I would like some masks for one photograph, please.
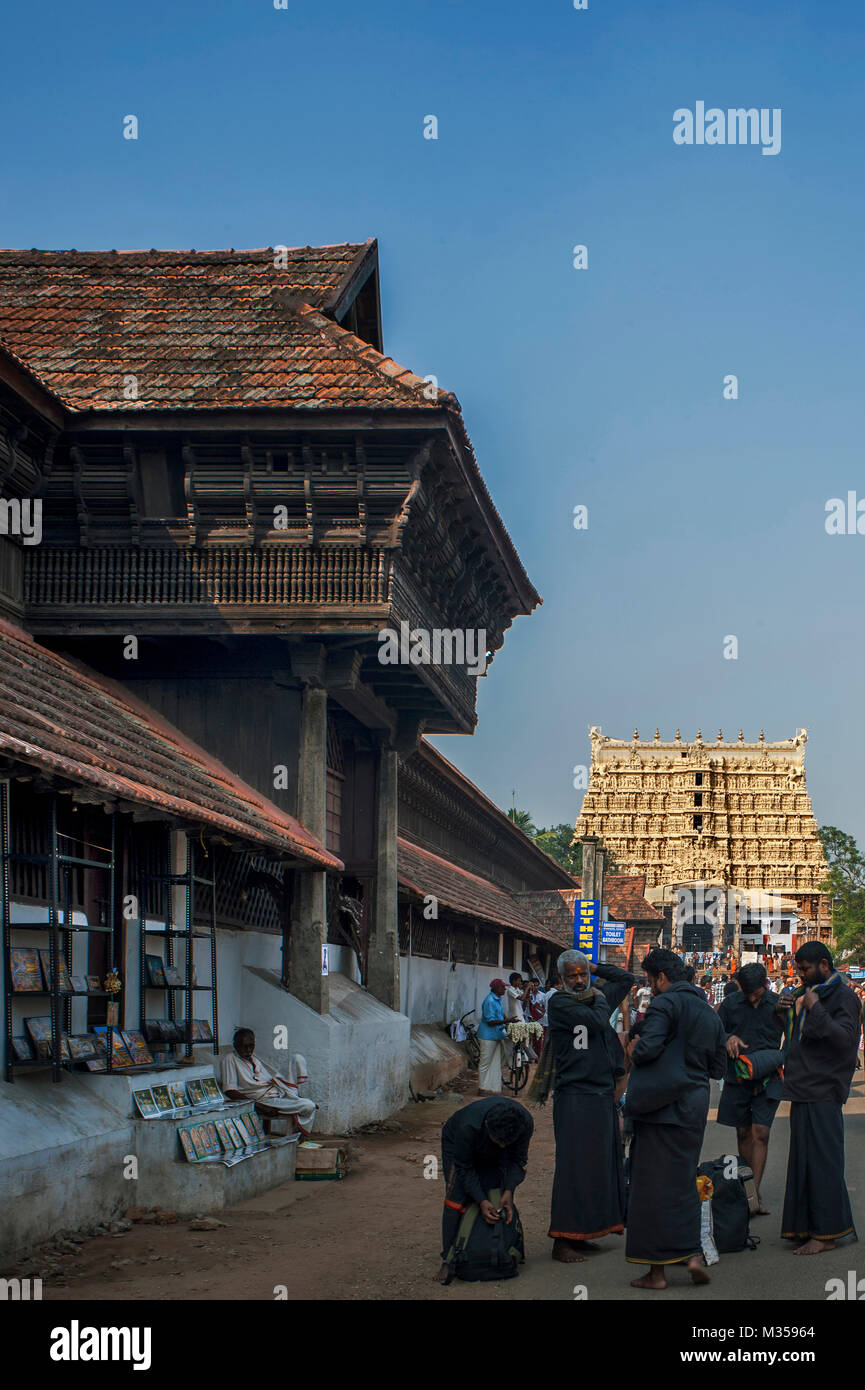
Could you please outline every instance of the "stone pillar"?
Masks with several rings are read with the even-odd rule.
[[[400,999],[397,906],[397,804],[398,752],[382,739],[379,751],[377,787],[377,837],[376,878],[368,957],[367,988],[378,999],[392,1009],[399,1011]]]
[[[329,1007],[329,979],[322,975],[322,949],[327,939],[326,910],[326,871],[303,871],[299,872],[290,942],[290,992],[319,1013],[326,1013]],[[327,695],[322,683],[313,676],[306,680],[293,653],[292,666],[304,682],[298,775],[298,820],[324,844],[326,831],[326,773]]]

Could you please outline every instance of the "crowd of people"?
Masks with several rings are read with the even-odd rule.
[[[800,1256],[821,1253],[856,1232],[844,1177],[844,1108],[862,1044],[863,988],[835,969],[830,950],[818,941],[801,945],[793,962],[798,980],[775,988],[763,963],[687,958],[663,948],[651,949],[642,964],[644,980],[616,966],[589,961],[579,950],[563,951],[548,989],[513,972],[508,983],[495,979],[483,1007],[480,1099],[455,1113],[443,1128],[442,1154],[446,1188],[440,1280],[452,1279],[455,1226],[471,1202],[478,1202],[485,1223],[513,1221],[515,1188],[525,1179],[534,1124],[527,1107],[500,1095],[503,1033],[508,1017],[532,1017],[544,1027],[543,1046],[527,1098],[542,1106],[552,1094],[555,1159],[549,1230],[554,1261],[580,1263],[606,1236],[625,1234],[625,1260],[646,1268],[633,1287],[664,1290],[669,1266],[684,1265],[694,1283],[710,1282],[703,1246],[698,1168],[709,1107],[711,1079],[722,1085],[717,1121],[736,1130],[737,1153],[754,1174],[758,1215],[769,1216],[760,1192],[773,1120],[781,1099],[790,1101],[790,1138],[781,1232]]]

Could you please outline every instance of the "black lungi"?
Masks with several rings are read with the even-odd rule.
[[[556,1153],[549,1236],[570,1239],[590,1239],[624,1231],[624,1188],[622,1148],[613,1094],[591,1094],[563,1091],[554,1096],[554,1126]]]
[[[842,1106],[834,1101],[810,1102],[793,1102],[790,1108],[790,1144],[781,1234],[782,1238],[830,1240],[855,1233],[851,1205],[845,1182],[844,1123]]]
[[[704,1128],[645,1122],[634,1116],[634,1133],[629,1154],[630,1172],[626,1250],[626,1259],[630,1262],[661,1265],[683,1262],[701,1253],[701,1217],[697,1175]]]

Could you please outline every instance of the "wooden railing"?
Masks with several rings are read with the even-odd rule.
[[[393,552],[384,548],[275,546],[266,548],[225,547],[205,548],[119,548],[67,549],[35,548],[25,556],[25,602],[30,608],[146,605],[287,606],[323,604],[341,606],[387,604],[389,597]]]

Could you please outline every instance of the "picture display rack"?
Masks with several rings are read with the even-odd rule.
[[[50,849],[48,853],[13,853],[11,846],[10,783],[8,779],[0,783],[0,857],[3,861],[0,876],[0,930],[2,934],[6,1025],[4,1043],[4,1068],[6,1081],[13,1082],[15,1071],[51,1068],[53,1082],[59,1082],[72,1063],[62,1059],[61,1034],[70,1032],[71,1000],[74,994],[60,989],[59,961],[63,959],[70,977],[72,973],[72,940],[75,933],[107,935],[111,937],[111,960],[117,961],[118,940],[115,912],[115,816],[109,816],[111,842],[104,860],[61,853],[60,841],[67,838],[58,831],[57,791],[50,792],[51,816]],[[50,1060],[38,1058],[22,1060],[15,1057],[12,1042],[14,1031],[13,1004],[28,996],[13,990],[12,953],[15,935],[21,932],[47,931],[51,973],[50,990],[27,992],[30,998],[46,997],[49,1002],[51,1025]],[[11,920],[11,867],[15,862],[48,867],[49,896],[45,922],[13,924]],[[113,925],[73,925],[71,876],[75,869],[108,872],[108,913]],[[106,1070],[112,1071],[113,1027],[109,1026],[107,1031]],[[108,997],[105,991],[93,991],[87,997]]]
[[[193,1004],[198,1008],[209,999],[208,1015],[212,1031],[212,1050],[215,1057],[219,1052],[216,932],[216,882],[214,870],[209,875],[199,872],[196,860],[200,852],[194,841],[187,835],[185,871],[178,873],[142,873],[139,884],[140,940],[139,982],[140,986],[140,1027],[152,1013],[147,1007],[147,994],[160,993],[166,1001],[168,1019],[177,1024],[177,997],[182,996],[187,1027],[185,1041],[159,1045],[183,1050],[182,1055],[188,1059],[195,1057],[192,1034]],[[170,967],[180,966],[184,984],[157,986],[149,983],[147,966],[148,942],[162,941],[166,947],[162,962]],[[193,982],[195,940],[209,941],[210,984],[197,984]],[[207,928],[196,928],[196,890],[207,889],[210,902]],[[154,925],[148,919],[145,906],[152,897],[147,890],[152,886],[157,890],[159,907],[155,917],[165,925]],[[178,924],[174,889],[183,889],[182,924]],[[179,947],[182,953],[182,963],[176,959]]]

